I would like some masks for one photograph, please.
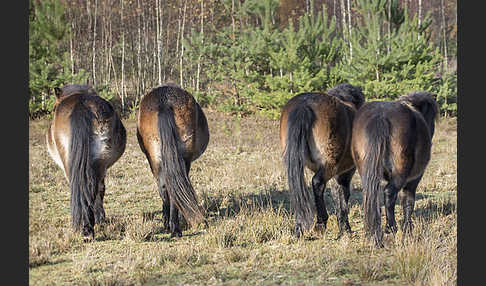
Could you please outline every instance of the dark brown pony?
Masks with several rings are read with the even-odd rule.
[[[71,208],[72,224],[75,230],[81,231],[85,238],[94,239],[94,224],[102,222],[105,218],[105,212],[103,206],[103,200],[105,192],[104,180],[107,169],[113,165],[124,152],[126,143],[126,131],[118,115],[111,104],[97,95],[94,89],[86,85],[67,85],[61,88],[55,87],[56,101],[54,105],[54,117],[46,135],[47,146],[50,155],[59,167],[63,170],[71,190],[70,204]]]
[[[325,230],[328,218],[324,197],[325,186],[331,178],[336,177],[338,188],[331,191],[333,198],[339,226],[339,237],[344,231],[351,232],[348,219],[348,202],[350,194],[350,183],[355,170],[354,164],[350,152],[352,124],[356,110],[365,102],[361,87],[348,84],[341,84],[325,93],[305,93],[299,94],[289,100],[283,108],[280,120],[280,141],[283,152],[283,161],[287,170],[288,182],[291,195],[291,204],[295,212],[295,219],[294,234],[298,237],[306,231],[310,229],[314,222],[314,217],[317,210],[317,222],[316,227],[320,232]],[[312,187],[313,195],[306,190],[304,175],[305,166],[315,173],[312,179]]]
[[[197,159],[206,149],[209,139],[209,132],[206,118],[200,106],[188,92],[172,84],[155,88],[143,97],[140,104],[137,125],[137,137],[141,149],[146,156],[158,186],[159,193],[163,201],[163,214],[165,222],[165,228],[171,232],[171,236],[183,236],[180,229],[178,216],[179,210],[189,224],[194,225],[204,220],[203,210],[198,204],[195,192],[189,179],[189,173],[191,162]]]
[[[382,247],[382,237],[380,207],[378,196],[381,190],[381,180],[385,180],[387,184],[384,188],[384,199],[386,211],[386,232],[396,232],[397,230],[394,212],[397,194],[399,194],[404,216],[402,227],[404,232],[409,232],[412,227],[411,217],[414,206],[416,189],[423,175],[430,158],[435,121],[439,111],[433,94],[426,92],[414,92],[395,101],[380,101],[370,102],[362,106],[356,115],[353,127],[352,142],[352,155],[361,178],[364,194],[363,204],[364,208],[364,221],[366,234],[372,237],[376,246]]]

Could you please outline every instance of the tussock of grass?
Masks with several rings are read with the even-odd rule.
[[[47,228],[33,235],[29,236],[29,267],[36,267],[54,262],[57,255],[63,254],[73,250],[82,248],[84,244],[82,238],[70,229],[72,228],[66,227],[59,229],[49,225]]]
[[[152,241],[157,233],[161,232],[161,228],[160,223],[153,220],[146,220],[142,217],[138,217],[136,218],[132,218],[127,221],[125,229],[125,238],[130,240],[136,242]]]
[[[362,193],[359,175],[353,176],[349,220],[354,235],[336,240],[338,228],[332,200],[327,189],[325,193],[326,206],[330,216],[325,234],[311,232],[301,239],[296,239],[292,234],[294,219],[290,205],[286,174],[282,165],[278,134],[278,121],[264,119],[257,116],[239,120],[217,113],[207,112],[211,138],[206,152],[192,164],[190,177],[201,206],[206,210],[208,226],[200,225],[189,227],[182,222],[183,238],[172,238],[163,230],[162,203],[145,157],[139,148],[135,134],[136,125],[133,119],[124,121],[128,134],[126,151],[117,163],[108,170],[104,203],[107,219],[103,224],[95,226],[95,241],[84,244],[80,235],[70,230],[69,189],[62,172],[48,156],[43,137],[47,124],[43,121],[30,122],[29,167],[29,277],[32,284],[65,285],[357,285],[454,285],[457,279],[456,146],[455,121],[440,121],[436,130],[431,161],[418,189],[413,219],[414,229],[411,236],[405,236],[400,229],[396,235],[386,234],[384,239],[385,249],[374,249],[364,237],[362,219]],[[402,218],[402,207],[397,202],[396,213],[398,223]],[[313,174],[306,171],[308,185]],[[332,181],[327,184],[328,189],[336,184]]]
[[[442,217],[435,223],[431,225],[427,219],[420,218],[415,221],[415,226],[411,235],[405,235],[399,231],[397,236],[391,263],[392,270],[409,283],[423,285],[423,284],[432,285],[452,285],[456,279],[455,275],[455,271],[451,271],[452,265],[455,265],[457,257],[456,250],[457,238],[451,232],[456,230],[456,214],[452,213],[450,216]]]

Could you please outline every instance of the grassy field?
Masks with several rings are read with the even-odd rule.
[[[457,278],[457,224],[456,199],[457,189],[456,170],[457,136],[455,119],[439,120],[433,143],[432,158],[418,190],[413,219],[415,228],[411,237],[404,237],[400,231],[394,236],[385,234],[384,249],[373,249],[363,236],[362,190],[359,175],[355,175],[352,182],[350,224],[354,232],[353,236],[336,240],[338,230],[331,197],[326,190],[326,202],[330,216],[325,235],[311,234],[304,239],[295,239],[291,233],[293,219],[290,208],[287,181],[280,156],[278,122],[255,116],[239,119],[205,109],[210,131],[210,140],[207,150],[192,166],[190,177],[201,204],[207,211],[209,227],[196,226],[183,230],[183,238],[175,239],[162,231],[161,201],[147,162],[137,143],[135,119],[123,120],[128,134],[126,151],[117,163],[107,172],[105,206],[108,222],[95,228],[95,242],[85,243],[70,229],[69,188],[62,172],[49,157],[45,143],[44,134],[48,125],[48,120],[31,121],[29,128],[29,284],[34,285],[312,285],[455,285]],[[401,206],[397,203],[397,222],[401,220]],[[332,181],[326,187],[333,187],[336,182]],[[307,182],[312,177],[307,172]]]

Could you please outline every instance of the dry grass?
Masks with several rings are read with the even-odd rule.
[[[373,249],[363,237],[360,177],[356,174],[352,181],[353,189],[351,199],[350,222],[354,235],[336,240],[338,230],[330,195],[326,194],[328,209],[331,214],[325,235],[311,234],[305,239],[296,240],[291,234],[293,219],[289,207],[288,189],[278,146],[278,121],[255,117],[237,119],[206,110],[211,136],[208,149],[192,166],[190,178],[209,219],[209,226],[198,225],[183,231],[184,237],[175,240],[162,231],[162,204],[147,162],[138,145],[135,134],[135,120],[124,120],[128,135],[127,147],[123,156],[108,172],[106,182],[105,208],[108,222],[95,228],[95,242],[83,243],[80,237],[70,229],[68,186],[61,171],[48,156],[43,135],[48,125],[46,120],[30,122],[29,155],[29,278],[32,285],[56,284],[61,285],[242,285],[357,285],[455,285],[457,268],[456,155],[456,122],[451,119],[439,121],[434,140],[432,159],[418,190],[414,219],[415,228],[411,237],[404,237],[400,231],[394,236],[385,235],[385,249]],[[397,204],[397,221],[401,220],[401,206]],[[331,181],[328,188],[335,184]]]

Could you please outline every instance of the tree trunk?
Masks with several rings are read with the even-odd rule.
[[[199,91],[200,78],[201,66],[201,56],[202,58],[201,50],[203,46],[204,42],[204,0],[201,0],[201,16],[200,25],[201,41],[201,45],[200,52],[198,60],[197,70],[196,83],[196,91]]]
[[[235,39],[235,20],[234,13],[235,9],[234,0],[232,0],[231,18],[232,22],[232,36],[234,42]]]
[[[112,43],[113,39],[112,30],[112,22],[111,13],[110,16],[108,24],[108,52],[107,57],[108,61],[108,68],[107,81],[110,82],[111,80],[111,72],[112,54]],[[118,87],[117,89],[117,94],[118,92]]]
[[[122,46],[122,50],[121,71],[121,97],[122,113],[124,112],[125,108],[125,40],[124,19],[124,6],[123,4],[124,0],[121,0],[121,28]]]
[[[141,13],[140,0],[137,0],[137,30],[138,34],[137,53],[137,89],[136,94],[137,92],[137,98],[140,99],[141,97],[142,92],[141,85],[142,80],[141,77]]]
[[[120,88],[119,90],[116,70],[114,66],[112,50],[112,44],[111,46],[113,36],[111,19],[110,17],[109,28],[110,37],[109,52],[109,64],[113,73],[115,86],[117,93],[121,98]],[[108,75],[108,79],[111,80],[110,72]]]
[[[157,46],[158,42],[157,29],[157,22],[156,18],[157,16],[156,9],[154,9],[153,18],[152,16],[153,19],[151,23],[151,29],[148,33],[153,36],[154,32],[151,30],[155,28],[155,33],[155,37],[153,37],[152,62],[152,68],[151,85],[154,84],[156,85],[158,83],[157,72]],[[154,28],[153,26],[155,22],[155,26]]]
[[[104,33],[105,37],[104,54],[104,65],[103,63],[104,71],[104,80],[107,85],[110,83],[110,76],[111,72],[110,67],[110,60],[111,38],[111,34],[110,30],[111,22],[111,9],[106,9],[106,3],[105,1],[104,8],[104,18],[103,16],[104,22],[104,30],[106,30]]]
[[[418,23],[419,27],[421,26],[422,16],[422,0],[418,0]],[[418,35],[418,39],[420,39],[420,32]]]
[[[163,13],[164,9],[162,7],[162,0],[159,0],[159,7],[158,11],[159,23],[159,29],[160,35],[159,33],[160,48],[160,52],[159,52],[161,59],[160,58],[159,75],[159,80],[161,85],[164,81],[166,79],[162,77],[162,71],[164,68],[164,57],[165,59],[164,52],[163,39],[162,35],[163,27]],[[165,50],[169,49],[166,45]]]
[[[239,24],[240,32],[243,28],[243,26],[242,13],[239,13]],[[241,11],[241,0],[238,0],[239,11]]]
[[[74,60],[73,41],[73,33],[75,33],[75,21],[72,15],[71,10],[73,8],[69,7],[67,8],[68,14],[68,16],[71,22],[71,31],[69,31],[69,37],[70,55],[71,73],[72,77],[74,74]]]
[[[184,48],[183,44],[184,34],[185,20],[187,4],[187,1],[184,1],[184,8],[182,21],[181,36],[181,46],[180,65],[180,87],[183,88],[183,64]]]
[[[388,0],[388,27],[387,25],[388,31],[388,39],[387,50],[387,54],[390,54],[391,46],[391,24],[392,20],[391,11],[391,4],[392,0]]]
[[[162,42],[161,37],[160,20],[160,4],[161,0],[156,0],[155,15],[156,13],[156,31],[157,51],[157,62],[158,70],[157,68],[158,81],[158,85],[162,85],[161,68],[162,70],[161,61],[161,46]]]
[[[344,0],[340,0],[340,5],[342,16],[342,30],[343,40],[345,44],[349,46],[350,43],[349,42],[347,30],[346,17],[346,8]],[[350,58],[350,56],[348,59],[349,62]],[[346,59],[346,56],[345,57]]]
[[[336,9],[336,0],[333,0],[333,16],[336,17],[337,20]]]
[[[93,34],[92,53],[92,66],[93,84],[95,87],[96,83],[96,38],[97,18],[97,14],[98,0],[95,0],[94,22],[93,30]]]
[[[350,57],[349,61],[351,62],[352,61],[353,53],[353,49],[351,35],[352,30],[351,15],[351,9],[350,0],[347,0],[348,18],[348,37],[350,52]]]
[[[82,66],[89,66],[89,51],[90,33],[92,26],[92,21],[90,9],[90,1],[88,0],[86,2],[86,6],[88,18],[87,41],[85,45],[86,48],[84,56],[85,61],[82,61],[87,64]],[[88,85],[89,83],[89,76],[88,78]]]
[[[182,20],[181,22],[180,16],[177,20],[178,24],[178,32],[176,40],[176,47],[175,56],[176,58],[179,54],[179,46],[181,34]],[[177,61],[175,61],[173,65],[171,65],[170,74],[171,79],[172,77],[173,70],[176,65]],[[182,9],[183,8],[179,7],[179,16],[182,15]]]
[[[448,69],[448,58],[447,47],[446,28],[444,2],[443,0],[440,1],[441,9],[441,13],[442,19],[441,23],[442,29],[443,38],[444,54],[444,59],[443,70],[447,75]],[[447,105],[447,94],[444,98],[444,101],[446,107]],[[448,114],[447,109],[446,109],[444,114],[446,119]],[[444,73],[441,75],[444,76]]]
[[[449,71],[448,70],[448,61],[447,44],[446,29],[445,12],[444,1],[442,0],[440,1],[441,9],[441,21],[442,31],[444,50],[444,58],[445,66],[444,64],[445,72]]]
[[[166,66],[166,68],[169,64],[169,44],[170,34],[169,32],[171,31],[170,27],[171,13],[171,9],[168,9],[168,17],[166,31],[166,50],[164,60],[164,66]],[[166,69],[164,69],[164,82],[166,79]],[[172,74],[172,70],[170,70],[169,76],[170,78]]]

